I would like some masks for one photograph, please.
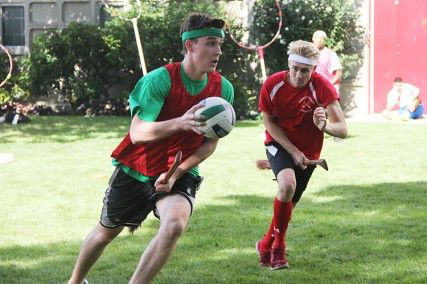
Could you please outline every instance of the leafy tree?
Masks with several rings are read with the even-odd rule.
[[[362,63],[362,52],[364,44],[364,31],[362,27],[358,26],[357,22],[359,15],[352,1],[346,0],[306,0],[302,1],[290,0],[280,2],[283,12],[283,22],[280,40],[276,42],[267,50],[266,63],[270,73],[276,72],[287,67],[287,58],[286,53],[288,44],[292,41],[300,39],[311,41],[313,32],[317,30],[323,30],[327,33],[328,37],[326,45],[336,51],[343,62],[344,68],[344,78],[354,78],[358,71],[356,67]],[[270,0],[260,0],[255,3],[253,14],[255,23],[250,31],[251,37],[261,42],[265,42],[269,40],[277,29],[277,13],[275,7]]]
[[[313,32],[317,30],[323,30],[327,33],[328,37],[326,45],[337,52],[343,66],[343,76],[344,80],[350,81],[354,80],[362,64],[362,53],[365,42],[364,29],[357,24],[359,13],[353,0],[285,0],[280,2],[283,13],[283,22],[280,39],[271,45],[266,51],[266,63],[267,73],[270,74],[288,68],[287,61],[287,45],[292,41],[300,39],[310,41],[312,37]],[[255,2],[253,11],[254,23],[250,31],[250,38],[254,40],[254,44],[259,44],[270,40],[277,29],[277,22],[278,18],[276,8],[272,0],[259,0]],[[342,94],[343,97],[350,94]]]
[[[109,49],[104,40],[100,28],[95,26],[75,23],[71,23],[68,27],[62,30],[58,29],[53,29],[44,34],[38,36],[32,46],[30,55],[28,59],[29,85],[29,89],[34,97],[53,94],[58,94],[64,97],[71,102],[74,106],[81,102],[86,102],[104,96],[108,86],[108,76],[114,69],[112,62],[105,60]]]
[[[119,17],[113,17],[104,27],[99,27],[74,23],[62,30],[54,29],[37,37],[32,46],[30,55],[22,60],[24,74],[21,78],[22,88],[30,91],[34,97],[55,93],[65,97],[76,107],[82,102],[101,101],[109,98],[108,89],[115,84],[124,83],[128,88],[122,97],[125,98],[142,75],[132,24]],[[268,74],[287,68],[286,46],[289,42],[298,39],[310,40],[314,30],[322,29],[330,35],[327,44],[335,49],[341,58],[344,68],[344,78],[354,78],[361,63],[361,52],[363,45],[363,31],[356,23],[358,15],[350,0],[313,0],[295,1],[289,0],[280,2],[283,12],[284,24],[281,30],[281,37],[267,49],[265,59]],[[182,60],[182,45],[179,35],[179,28],[182,21],[190,12],[201,12],[225,18],[225,1],[153,0],[141,1],[141,13],[138,23],[147,67],[149,71],[168,63]],[[235,89],[235,107],[238,117],[244,117],[257,108],[257,96],[261,85],[259,67],[253,68],[258,61],[256,53],[248,53],[234,45],[227,35],[222,48],[223,54],[218,67],[219,71],[232,82]],[[253,12],[253,24],[249,31],[251,44],[259,45],[268,42],[277,30],[277,13],[273,0],[256,0]],[[228,17],[227,22],[236,38],[240,38],[244,31],[234,19]],[[135,16],[140,11],[134,0],[130,13]]]
[[[21,86],[25,86],[26,78],[27,73],[22,71],[21,69],[23,57],[16,56],[12,56],[13,63],[12,71],[12,75],[5,83],[0,89],[0,105],[16,99],[22,100],[26,100],[30,96],[29,92],[25,90],[26,89]],[[0,82],[6,80],[7,75],[9,71],[9,60],[8,56],[3,52],[0,56],[0,66],[3,68],[0,68]]]

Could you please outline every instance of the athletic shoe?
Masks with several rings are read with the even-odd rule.
[[[85,278],[82,282],[82,284],[89,284],[89,281],[86,279]]]
[[[270,250],[262,251],[261,248],[261,241],[257,241],[256,246],[256,250],[259,256],[259,266],[262,267],[266,267],[270,266],[271,255],[271,251]]]
[[[285,249],[283,248],[275,248],[277,249],[272,249],[271,254],[271,270],[276,270],[284,268],[289,268],[289,265],[285,257]]]

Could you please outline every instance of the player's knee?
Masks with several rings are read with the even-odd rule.
[[[172,239],[177,238],[185,231],[186,227],[186,223],[185,221],[178,218],[173,218],[175,219],[168,220],[166,224],[164,226],[164,232],[166,233],[166,237],[170,238]]]
[[[109,244],[110,243],[112,239],[105,235],[105,234],[98,232],[94,232],[90,237],[91,240],[98,245],[104,246]]]
[[[91,235],[90,238],[95,242],[100,245],[106,245],[110,243],[116,236],[118,234],[116,234],[105,229],[103,230],[94,230]]]
[[[279,186],[278,195],[280,196],[282,200],[290,200],[294,194],[295,192],[296,184],[293,182],[287,182],[279,184]]]

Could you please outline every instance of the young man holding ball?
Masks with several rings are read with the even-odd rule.
[[[102,253],[104,249],[126,226],[132,230],[136,229],[152,210],[160,220],[160,228],[145,250],[129,283],[150,283],[169,259],[179,238],[186,228],[192,211],[196,193],[202,180],[198,172],[198,165],[213,153],[218,143],[218,139],[208,139],[201,134],[197,127],[204,124],[204,118],[194,113],[204,105],[200,103],[205,97],[220,96],[232,103],[234,96],[233,88],[229,81],[215,71],[221,54],[221,47],[224,37],[224,20],[197,13],[188,16],[181,26],[180,33],[182,39],[184,58],[182,62],[175,63],[153,70],[139,81],[129,98],[132,118],[129,132],[112,154],[116,168],[110,180],[104,199],[104,203],[99,224],[89,233],[82,247],[69,283],[83,283],[85,276]],[[172,164],[178,151],[182,151],[182,162],[168,181],[164,180],[167,170]]]

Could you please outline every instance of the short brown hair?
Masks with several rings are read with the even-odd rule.
[[[225,21],[221,19],[212,17],[206,14],[200,13],[190,13],[181,25],[180,30],[180,36],[181,36],[183,32],[206,28],[217,28],[221,29],[225,26]]]
[[[225,21],[221,19],[212,17],[206,14],[200,13],[190,13],[181,25],[180,30],[180,37],[185,32],[199,29],[208,28],[216,28],[223,29],[225,25]],[[186,53],[185,42],[184,44],[183,42],[183,48],[181,52],[184,56]],[[197,40],[197,37],[196,39],[193,40]]]

